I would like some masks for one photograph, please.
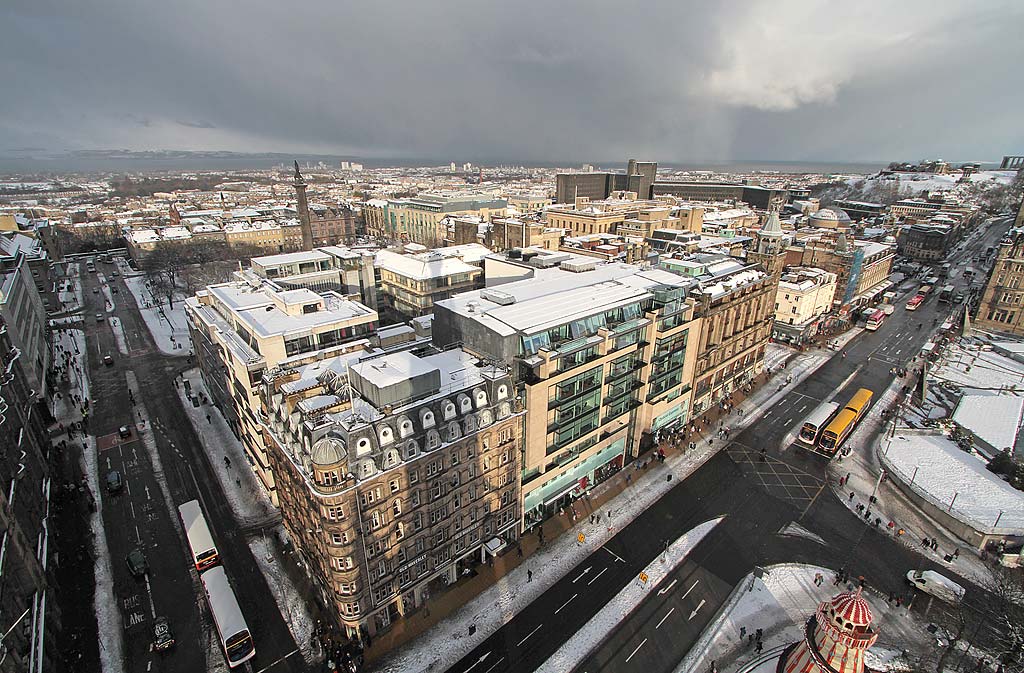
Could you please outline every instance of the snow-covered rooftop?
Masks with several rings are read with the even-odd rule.
[[[953,421],[971,432],[995,450],[1014,449],[1024,410],[1024,397],[1012,394],[998,394],[988,391],[965,395],[961,399],[952,417]]]
[[[1024,534],[1024,493],[1015,489],[986,468],[985,463],[963,450],[942,433],[912,433],[895,435],[883,448],[884,461],[906,483],[937,506],[948,509],[949,513],[978,531],[991,531],[998,517],[1000,531],[1018,535]]]

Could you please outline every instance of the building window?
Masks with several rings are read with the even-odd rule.
[[[402,513],[402,506],[401,499],[394,499],[392,506],[393,514],[397,519]]]
[[[342,505],[336,505],[332,506],[327,506],[327,515],[328,519],[333,520],[343,520],[345,517],[344,513],[344,509]]]
[[[389,482],[390,489],[392,493],[397,492],[400,488],[400,483],[398,479],[394,479]]]

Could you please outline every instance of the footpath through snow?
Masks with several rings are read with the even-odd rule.
[[[190,353],[191,347],[184,308],[184,296],[176,293],[173,309],[167,308],[165,300],[155,297],[148,287],[144,276],[131,270],[126,263],[118,261],[122,271],[122,277],[135,299],[140,313],[161,352],[172,355],[184,355]]]

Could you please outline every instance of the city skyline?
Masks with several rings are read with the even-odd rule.
[[[85,10],[44,3],[16,3],[5,8],[0,33],[12,48],[3,73],[10,90],[20,92],[0,106],[0,156],[26,148],[50,151],[103,148],[216,150],[354,155],[368,159],[453,157],[459,160],[566,164],[625,155],[655,157],[665,163],[751,160],[859,162],[939,156],[956,160],[993,161],[1018,149],[1024,137],[1009,111],[1019,108],[1024,94],[1009,85],[1023,49],[1012,33],[1024,9],[1012,3],[991,3],[981,8],[950,3],[908,3],[895,7],[827,7],[801,3],[663,7],[626,15],[616,5],[549,8],[538,4],[494,9],[465,4],[352,7],[306,3],[300,13],[270,4],[241,16],[207,4],[143,9],[115,0]]]

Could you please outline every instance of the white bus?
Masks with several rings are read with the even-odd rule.
[[[800,429],[797,440],[799,443],[809,447],[814,447],[822,431],[839,409],[839,404],[832,402],[824,402],[813,411],[810,416],[806,418]]]
[[[179,514],[185,531],[193,561],[197,570],[201,572],[217,564],[219,560],[219,555],[202,512],[200,505],[197,500],[192,500],[178,507]]]
[[[253,640],[222,566],[218,566],[205,571],[201,577],[222,648],[225,654],[229,667],[233,668],[256,656]]]

